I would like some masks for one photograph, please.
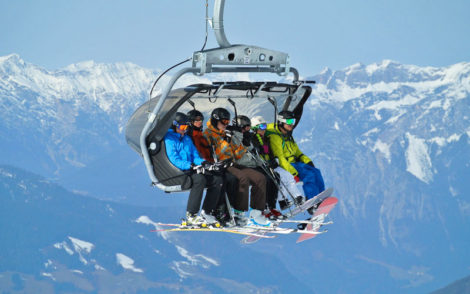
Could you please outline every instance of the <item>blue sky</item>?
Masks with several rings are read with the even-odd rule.
[[[327,1],[305,0],[280,1],[276,0],[226,0],[225,27],[228,39],[233,44],[250,44],[290,53],[292,65],[298,68],[303,75],[316,74],[325,67],[340,69],[358,62],[369,64],[388,58],[401,63],[425,66],[445,66],[464,61],[470,61],[470,0],[397,0],[393,1],[377,0],[331,0]],[[203,46],[204,33],[205,0],[82,0],[78,1],[46,0],[39,1],[27,0],[0,0],[0,56],[16,52],[26,61],[51,69],[57,69],[79,61],[92,60],[99,62],[132,62],[147,68],[162,69],[188,57]],[[210,30],[208,47],[216,47],[215,38]],[[213,0],[209,0],[211,16]]]

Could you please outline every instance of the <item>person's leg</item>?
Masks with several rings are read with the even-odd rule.
[[[319,190],[319,193],[324,191],[325,190],[325,186],[323,177],[319,168],[313,167],[309,165],[307,165],[307,168],[313,172],[315,176],[316,182],[318,186]]]
[[[263,174],[266,178],[266,202],[267,208],[271,209],[276,208],[277,195],[278,193],[277,183],[275,183],[273,177],[267,174],[264,170],[260,168],[256,168],[255,170]]]
[[[234,175],[229,172],[226,172],[224,181],[225,191],[226,192],[231,205],[235,202],[235,200],[237,197],[239,187],[239,183],[238,179]],[[223,197],[224,199],[219,199],[219,203],[223,201],[225,204],[225,197]]]
[[[289,172],[284,169],[280,167],[278,167],[274,170],[280,175],[280,190],[278,194],[278,199],[279,201],[284,200],[284,196],[287,200],[292,200],[292,198],[294,198],[298,196],[302,196],[302,194],[298,188],[293,176]]]
[[[253,169],[249,168],[245,168],[241,171],[245,173],[249,180],[249,182],[252,186],[251,191],[250,208],[255,209],[262,211],[264,210],[266,203],[266,179],[265,175]]]
[[[203,205],[203,208],[206,213],[214,213],[215,209],[216,209],[219,198],[221,195],[223,191],[223,181],[222,176],[214,175],[205,175],[206,181],[207,190]]]
[[[297,162],[292,164],[299,174],[299,178],[303,181],[303,188],[306,198],[309,199],[315,196],[324,190],[324,184],[323,179],[319,170],[304,163]]]
[[[230,173],[236,177],[238,181],[238,190],[237,195],[234,200],[233,203],[233,208],[239,211],[247,211],[248,209],[249,189],[248,191],[250,182],[245,172],[239,169],[232,166],[227,169]]]
[[[206,180],[204,175],[200,174],[194,174],[192,175],[191,176],[192,180],[192,184],[190,193],[188,198],[187,207],[187,212],[191,213],[192,214],[197,214],[199,211],[201,203],[204,188],[205,188],[206,184]]]

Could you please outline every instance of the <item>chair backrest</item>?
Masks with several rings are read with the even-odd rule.
[[[153,167],[154,173],[156,177],[159,181],[159,187],[165,191],[170,192],[175,192],[187,190],[191,188],[192,184],[191,177],[183,172],[178,168],[172,164],[168,158],[166,151],[166,148],[164,140],[156,141],[149,140],[155,143],[157,147],[154,151],[150,151],[150,155]]]

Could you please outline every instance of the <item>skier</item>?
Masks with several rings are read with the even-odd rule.
[[[256,152],[255,146],[253,143],[254,135],[251,131],[251,121],[246,115],[240,115],[233,119],[231,129],[234,133],[234,142],[237,143],[241,141],[248,151],[242,158],[237,161],[238,164],[252,168],[263,174],[266,178],[266,206],[263,211],[263,215],[268,218],[273,220],[279,218],[283,218],[282,214],[276,210],[276,202],[278,195],[278,186],[273,175],[268,174],[269,171],[264,167],[265,163],[262,159],[260,159]]]
[[[256,116],[251,119],[252,128],[255,133],[252,139],[252,142],[261,158],[266,162],[268,168],[274,171],[274,175],[279,179],[278,183],[280,190],[277,196],[273,199],[274,201],[270,203],[268,202],[270,210],[269,216],[279,217],[280,212],[275,209],[276,205],[276,198],[279,201],[280,209],[284,210],[290,207],[293,203],[285,196],[291,195],[299,205],[303,202],[304,198],[297,187],[296,182],[291,174],[280,166],[274,156],[270,148],[268,138],[266,135],[267,124],[263,117],[259,116]]]
[[[212,215],[215,209],[223,187],[223,180],[221,176],[210,174],[206,172],[214,169],[214,165],[206,162],[201,158],[194,144],[189,136],[185,136],[189,123],[188,117],[183,113],[177,112],[172,126],[168,131],[164,138],[165,145],[168,158],[173,165],[185,172],[189,172],[192,180],[192,185],[187,204],[186,220],[188,225],[199,225],[203,223],[212,224],[217,224],[216,218]],[[204,187],[208,188],[200,215],[198,215],[202,199]]]
[[[258,225],[269,226],[273,225],[261,214],[265,207],[266,197],[266,179],[264,175],[251,168],[237,164],[226,169],[239,180],[238,189],[238,194],[233,204],[234,212],[234,217],[237,224],[241,226],[248,224],[248,223]],[[241,142],[237,143],[232,140],[233,132],[227,130],[230,120],[230,114],[225,108],[215,108],[211,114],[211,118],[207,123],[207,129],[203,132],[204,136],[209,142],[213,148],[215,157],[219,160],[225,160],[231,158],[236,161],[242,158],[247,151]],[[251,209],[248,220],[244,214],[248,209],[249,193],[250,184],[252,185],[250,205]]]
[[[311,159],[302,153],[294,140],[292,133],[296,120],[293,111],[283,110],[278,115],[277,122],[267,125],[267,135],[269,139],[270,146],[274,156],[279,159],[279,165],[294,176],[295,182],[303,181],[303,188],[305,196],[309,199],[315,196],[325,190],[324,180],[319,169],[316,168]],[[308,211],[313,214],[313,208]]]
[[[193,142],[203,159],[210,162],[214,162],[210,145],[206,138],[203,135],[203,127],[204,115],[199,111],[195,109],[188,112],[187,114],[189,118],[189,126],[186,134],[193,140]],[[227,208],[225,196],[226,192],[230,203],[234,203],[237,196],[238,188],[238,179],[230,173],[223,170],[221,174],[223,178],[224,185],[216,207],[215,217],[222,225],[226,225],[230,220],[230,215]]]

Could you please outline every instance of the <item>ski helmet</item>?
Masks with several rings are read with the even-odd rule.
[[[256,116],[251,119],[251,125],[253,129],[262,129],[260,130],[266,129],[266,120],[264,120],[264,118],[260,116]]]
[[[194,110],[189,111],[187,114],[189,116],[189,120],[192,122],[196,121],[197,120],[204,120],[204,118],[203,114],[199,111],[194,109]]]
[[[217,128],[217,122],[220,121],[225,124],[228,125],[230,121],[230,113],[224,108],[217,108],[213,110],[211,114],[211,125]]]
[[[232,123],[233,125],[237,125],[242,128],[249,126],[251,126],[251,124],[250,120],[247,116],[243,115],[238,115],[237,117],[233,119]]]
[[[282,110],[278,115],[277,119],[278,123],[286,124],[290,125],[294,125],[296,121],[296,120],[295,116],[293,112],[288,110]]]
[[[189,117],[185,114],[180,112],[176,112],[174,122],[173,120],[173,125],[175,126],[184,125],[188,125],[189,123]]]

